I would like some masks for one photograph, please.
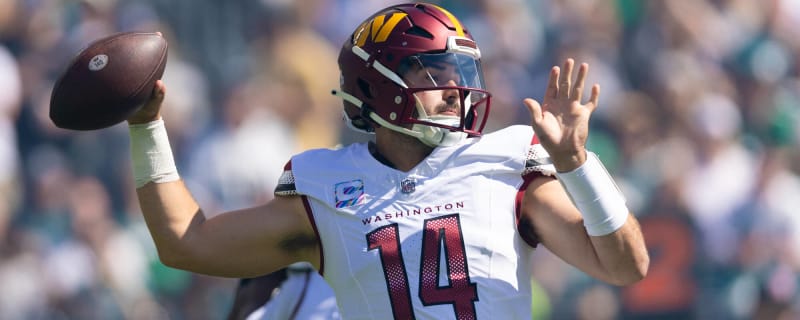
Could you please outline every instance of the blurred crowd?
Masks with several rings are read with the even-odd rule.
[[[600,106],[592,119],[589,147],[601,157],[640,220],[652,259],[647,279],[624,289],[601,284],[556,259],[542,247],[533,255],[535,319],[800,319],[800,213],[800,164],[800,0],[701,0],[430,0],[459,16],[481,46],[487,86],[494,96],[489,131],[511,124],[527,124],[529,117],[521,102],[524,97],[542,98],[549,68],[569,57],[590,64],[589,82],[601,84]],[[329,92],[338,86],[337,56],[340,45],[365,17],[395,1],[359,0],[252,0],[230,1],[153,0],[0,0],[0,319],[223,319],[231,305],[236,281],[178,271],[161,265],[138,208],[131,175],[126,124],[89,133],[56,129],[47,116],[53,82],[76,53],[92,41],[118,31],[161,31],[170,43],[169,60],[164,77],[167,88],[164,115],[180,173],[208,215],[268,201],[285,161],[296,152],[369,139],[343,128],[340,103]]]

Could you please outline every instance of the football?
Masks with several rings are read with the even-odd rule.
[[[160,33],[130,32],[122,32],[94,41],[77,54],[57,79],[51,94],[49,115],[54,124],[61,128],[75,130],[95,130],[109,127],[123,121],[141,107],[151,95],[155,83],[163,74],[167,61],[168,43]]]

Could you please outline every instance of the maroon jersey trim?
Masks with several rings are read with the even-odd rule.
[[[324,276],[324,258],[323,249],[324,249],[322,244],[317,226],[310,204],[306,195],[301,195],[301,197],[306,213],[314,231],[319,248],[319,259],[320,263],[319,268],[319,274]]]
[[[523,182],[518,190],[515,201],[515,218],[518,231],[525,242],[532,247],[536,247],[540,242],[538,236],[532,232],[523,232],[520,228],[520,221],[522,210],[522,202],[528,186],[537,176],[544,176],[541,172],[534,171],[522,176]],[[531,140],[531,146],[539,143],[538,137],[534,134]]]

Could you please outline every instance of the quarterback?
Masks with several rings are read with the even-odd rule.
[[[252,277],[272,272],[299,261],[311,262],[334,290],[342,319],[530,319],[530,255],[539,244],[585,273],[613,285],[627,285],[644,278],[650,261],[637,220],[628,210],[625,199],[597,157],[585,148],[590,114],[597,108],[600,90],[595,84],[584,99],[584,84],[589,66],[569,59],[551,69],[543,101],[523,100],[531,115],[531,125],[517,125],[484,134],[492,96],[484,85],[480,49],[465,26],[447,10],[431,4],[415,3],[389,6],[366,19],[343,44],[339,57],[342,85],[332,92],[343,100],[345,121],[354,129],[374,134],[374,140],[333,150],[321,149],[305,151],[288,160],[273,199],[263,205],[206,218],[180,177],[173,160],[160,110],[167,87],[159,80],[147,105],[128,119],[138,199],[162,261],[169,266],[204,274],[227,277]]]

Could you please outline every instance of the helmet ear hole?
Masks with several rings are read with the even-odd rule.
[[[351,120],[351,124],[356,128],[362,130],[366,132],[374,132],[374,129],[370,122],[361,117],[357,117],[357,118]]]
[[[357,78],[357,84],[359,89],[363,95],[370,99],[374,99],[374,97],[371,91],[371,87],[368,82],[361,78]]]
[[[374,132],[374,127],[375,123],[370,119],[370,114],[374,112],[371,106],[364,104],[360,110],[360,115],[355,119],[353,123],[359,128],[368,132]]]
[[[369,115],[372,111],[369,106],[365,104],[360,107],[358,107],[349,102],[345,101],[345,119],[350,127],[358,131],[362,131],[366,133],[370,133],[374,132],[374,122],[369,119]]]

